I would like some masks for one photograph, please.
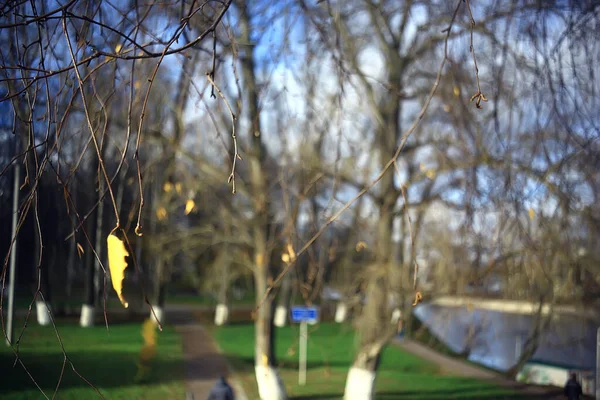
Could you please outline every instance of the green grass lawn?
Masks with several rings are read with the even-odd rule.
[[[111,324],[108,333],[104,325],[85,329],[73,324],[58,323],[57,327],[68,355],[77,371],[99,389],[106,399],[183,399],[185,395],[184,382],[185,378],[180,337],[173,329],[166,327],[163,332],[157,332],[157,352],[152,360],[148,372],[140,381],[136,381],[137,367],[143,342],[141,324]],[[26,328],[20,347],[20,358],[36,381],[48,397],[52,397],[61,373],[64,357],[52,327],[40,327],[33,322]],[[41,399],[43,396],[20,365],[13,366],[15,358],[14,352],[3,342],[0,346],[0,399],[6,400],[27,399]],[[58,390],[56,398],[74,400],[100,398],[94,390],[67,365]]]
[[[298,354],[297,356],[299,330],[298,326],[290,326],[277,330],[276,351],[279,369],[290,397],[294,399],[340,399],[343,393],[347,371],[353,359],[357,345],[353,332],[349,326],[323,323],[309,328],[307,386],[297,385]],[[490,383],[460,377],[441,375],[437,367],[394,346],[388,346],[384,351],[376,382],[377,399],[385,400],[398,399],[424,400],[447,399],[524,399],[521,396]],[[254,375],[254,339],[253,324],[239,324],[214,329],[213,335],[236,370],[250,399],[258,398]]]

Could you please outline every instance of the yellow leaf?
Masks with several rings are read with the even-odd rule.
[[[121,44],[117,44],[115,48],[115,52],[118,53],[119,53],[122,47],[122,45]]]
[[[140,89],[141,85],[141,82],[139,81],[135,81],[134,83],[134,87],[136,90]]]
[[[433,170],[427,170],[426,175],[429,179],[433,180],[435,178],[436,174],[437,173]]]
[[[356,245],[356,251],[359,252],[362,250],[367,248],[367,244],[363,241],[359,241]]]
[[[287,253],[283,253],[281,257],[282,261],[286,263],[289,263],[290,259],[289,255]]]
[[[453,90],[454,95],[457,97],[460,95],[460,90],[456,85]]]
[[[163,207],[159,207],[156,211],[157,218],[162,221],[163,220],[167,217],[167,210]]]
[[[166,182],[163,186],[163,188],[164,192],[168,192],[167,193],[171,191],[173,187],[173,186],[170,182]]]
[[[447,113],[451,111],[451,107],[447,104],[444,104],[443,108],[446,113],[447,111]]]
[[[189,199],[186,201],[185,208],[185,214],[187,215],[191,213],[194,209],[195,207],[195,203],[193,199]]]
[[[533,209],[531,207],[528,211],[529,215],[529,217],[532,221],[534,219],[535,215],[535,213]]]
[[[176,192],[179,194],[181,194],[182,190],[182,186],[181,183],[177,183],[175,186]]]
[[[107,243],[109,266],[111,275],[112,285],[124,307],[127,308],[128,304],[125,300],[122,294],[122,286],[124,278],[124,272],[127,267],[126,257],[129,255],[122,240],[110,233],[107,238]]]

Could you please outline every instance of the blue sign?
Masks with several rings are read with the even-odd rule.
[[[291,316],[292,322],[298,323],[302,322],[315,323],[319,320],[319,311],[317,307],[297,306],[293,306],[291,310]]]

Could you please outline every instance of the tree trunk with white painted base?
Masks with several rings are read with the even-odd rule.
[[[96,275],[99,271],[97,265],[96,254],[101,257],[102,238],[101,237],[100,209],[103,209],[103,203],[101,200],[97,208],[91,213],[84,226],[87,236],[84,242],[85,249],[84,254],[85,280],[84,282],[85,292],[85,297],[81,308],[80,323],[80,327],[93,327],[95,318],[95,309],[98,292],[96,292],[96,284],[97,280]],[[100,191],[95,185],[95,180],[88,182],[87,190],[94,194],[94,199],[99,201]],[[94,154],[92,171],[97,171],[99,166],[97,157]]]
[[[397,325],[398,321],[400,320],[402,316],[402,312],[400,308],[398,307],[392,311],[391,322],[392,324]]]
[[[38,301],[40,300],[36,301],[36,311],[37,321],[39,325],[44,326],[49,325],[51,322],[51,317],[50,313],[48,309],[49,308],[44,301]]]
[[[83,304],[81,308],[80,319],[80,326],[83,327],[90,327],[94,325],[95,314],[95,310],[94,306],[91,306],[87,304]]]
[[[228,297],[230,278],[230,267],[229,246],[225,244],[219,258],[218,266],[220,277],[219,275],[218,302],[215,311],[215,315],[214,322],[216,326],[221,326],[227,324],[229,315],[228,301]],[[230,236],[230,230],[227,224],[225,228],[226,235]]]
[[[374,384],[382,350],[391,336],[390,314],[387,308],[386,281],[383,274],[381,266],[372,266],[366,292],[367,301],[362,310],[360,317],[356,322],[361,345],[360,349],[348,374],[345,389],[344,400],[370,400],[374,398]]]
[[[292,281],[291,274],[288,273],[284,276],[278,297],[278,304],[275,311],[274,324],[280,328],[285,326],[287,322],[288,314],[288,308],[290,303],[291,297],[291,291]]]
[[[348,374],[344,393],[344,400],[369,400],[374,398],[375,372],[365,369],[357,367],[351,367]]]
[[[264,400],[283,400],[288,398],[285,389],[275,367],[276,363],[274,348],[275,335],[276,330],[273,326],[273,299],[269,296],[265,297],[269,283],[273,281],[273,271],[270,267],[269,234],[271,221],[269,191],[267,183],[268,176],[266,150],[262,140],[260,121],[260,114],[254,57],[254,46],[246,46],[242,51],[238,52],[242,75],[242,92],[246,98],[246,114],[250,123],[247,132],[250,144],[246,153],[249,173],[251,200],[254,212],[251,231],[254,254],[254,263],[253,268],[256,298],[255,327],[255,369],[260,398]],[[258,33],[261,28],[252,26],[248,5],[246,1],[236,2],[238,10],[239,43],[251,43],[251,31]]]
[[[164,324],[164,308],[158,304],[154,304],[151,309],[149,318],[155,323],[159,322],[161,325]]]
[[[228,321],[229,313],[229,309],[227,305],[225,304],[219,304],[216,306],[215,313],[215,317],[214,322],[216,326],[220,326],[225,325]]]
[[[285,327],[287,320],[288,308],[282,305],[278,305],[275,311],[274,324],[276,326],[280,328]]]
[[[266,300],[262,305],[257,304],[259,307],[256,313],[255,330],[255,374],[261,400],[283,400],[287,399],[286,390],[275,366],[276,364],[274,348],[274,335],[275,329],[273,324],[272,301]],[[257,284],[257,294],[265,293],[265,290],[259,290],[262,288],[266,289],[266,279],[262,279],[264,284]],[[258,295],[257,298],[262,297],[262,295]]]
[[[152,304],[152,308],[148,317],[156,323],[164,324],[165,320],[165,309],[167,289],[167,285],[164,279],[163,275],[164,271],[164,267],[162,257],[159,257],[157,261],[158,271],[155,271],[155,277],[154,300]]]
[[[341,301],[336,304],[335,318],[335,322],[337,323],[341,323],[345,322],[347,317],[348,311],[346,303],[342,301]]]

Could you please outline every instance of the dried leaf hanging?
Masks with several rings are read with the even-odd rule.
[[[112,285],[124,307],[127,308],[128,304],[125,300],[122,294],[124,276],[124,272],[127,267],[126,257],[129,255],[122,240],[110,233],[107,238],[107,243],[109,266],[111,275]]]
[[[529,215],[529,217],[532,221],[533,220],[535,216],[535,212],[531,207],[528,211]]]

